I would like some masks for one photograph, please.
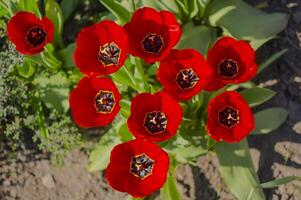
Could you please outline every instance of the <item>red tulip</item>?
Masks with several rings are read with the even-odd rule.
[[[219,39],[211,49],[209,49],[207,56],[207,61],[211,67],[213,71],[212,79],[207,86],[205,90],[210,91],[217,90],[223,87],[227,84],[232,83],[242,83],[250,80],[256,75],[257,69],[257,65],[255,59],[255,53],[251,46],[247,42],[239,40],[238,41],[230,37],[224,37]]]
[[[54,26],[51,20],[44,16],[41,20],[33,14],[28,12],[19,12],[9,20],[7,27],[7,35],[11,42],[15,44],[17,51],[23,54],[30,55],[39,53],[44,50],[44,46],[48,43],[51,43],[53,40]]]
[[[182,32],[174,14],[168,11],[164,11],[158,12],[155,9],[146,7],[136,10],[132,17],[131,21],[124,26],[124,30],[125,29],[129,37],[129,52],[133,55],[142,58],[147,62],[150,63],[162,60],[163,58],[167,56],[172,48],[176,45],[180,38]]]
[[[214,140],[219,141],[223,140],[230,143],[233,142],[239,142],[244,138],[254,129],[255,125],[253,113],[247,103],[239,93],[233,91],[229,91],[221,94],[216,97],[210,101],[208,105],[208,109],[206,127],[207,132]]]
[[[69,98],[70,106],[75,123],[79,126],[85,128],[103,126],[110,124],[114,119],[120,109],[119,102],[121,97],[114,83],[110,79],[106,78],[95,78],[83,77],[79,82],[77,86],[70,94]]]
[[[85,28],[78,34],[77,40],[77,44],[76,49],[74,55],[74,60],[76,65],[81,72],[89,76],[94,76],[105,75],[113,73],[119,69],[124,63],[127,57],[127,47],[128,41],[127,36],[123,29],[113,21],[106,20],[101,22]]]
[[[181,100],[188,100],[203,90],[208,83],[211,77],[211,68],[209,68],[204,58],[200,53],[193,49],[186,49],[182,50],[172,50],[168,57],[162,61],[158,70],[158,79],[163,87],[163,91],[168,93],[176,99]]]
[[[167,153],[158,146],[150,142],[137,139],[139,140],[134,140],[115,146],[111,153],[110,162],[105,173],[106,179],[111,187],[121,192],[126,192],[135,197],[143,197],[147,196],[156,191],[162,187],[166,180],[168,170],[169,166],[169,158]]]
[[[130,132],[137,138],[144,138],[149,141],[156,142],[167,140],[175,135],[180,124],[182,119],[182,110],[178,102],[166,93],[162,92],[158,92],[154,94],[144,93],[139,94],[132,99],[131,110],[131,114],[127,122],[128,127]]]

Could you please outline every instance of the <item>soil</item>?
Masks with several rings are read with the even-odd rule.
[[[274,132],[267,135],[248,137],[254,162],[262,183],[273,179],[292,175],[301,176],[301,59],[301,0],[270,0],[266,1],[260,0],[249,0],[250,3],[268,12],[279,11],[289,13],[290,17],[288,27],[278,38],[271,41],[259,50],[258,57],[259,62],[270,56],[274,52],[288,47],[288,52],[280,59],[262,72],[255,82],[260,86],[269,88],[277,92],[276,96],[271,100],[258,108],[259,110],[270,107],[279,106],[288,109],[289,115],[284,125]],[[12,200],[16,199],[25,200],[114,200],[127,199],[127,195],[111,190],[104,180],[101,172],[89,174],[86,170],[87,154],[79,150],[71,151],[63,166],[59,168],[51,165],[48,156],[31,150],[25,150],[17,153],[16,160],[6,159],[7,152],[1,152],[0,161],[0,200]],[[235,199],[225,186],[218,172],[218,161],[213,153],[198,159],[198,167],[193,167],[186,165],[179,166],[175,175],[178,181],[178,186],[184,200],[214,200],[218,199],[227,200]],[[265,190],[267,200],[301,200],[301,182],[295,181],[275,189]]]

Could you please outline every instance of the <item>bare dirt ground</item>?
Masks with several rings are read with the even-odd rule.
[[[263,72],[255,81],[260,85],[277,91],[277,95],[270,101],[258,109],[276,106],[286,107],[289,111],[289,115],[284,125],[275,132],[262,136],[250,137],[249,142],[252,149],[252,155],[261,181],[264,182],[284,176],[295,175],[301,176],[301,51],[301,0],[271,0],[267,1],[257,0],[251,0],[251,4],[256,5],[268,12],[282,11],[290,14],[289,24],[286,30],[277,38],[260,49],[258,59],[263,60],[275,52],[285,48],[290,49],[284,56]],[[111,190],[104,180],[102,172],[89,174],[85,169],[87,161],[87,156],[84,152],[77,150],[70,153],[65,161],[65,165],[60,168],[51,165],[48,156],[34,151],[27,150],[17,153],[16,159],[7,159],[7,152],[1,152],[0,161],[0,200],[7,200],[97,200],[119,200],[126,199],[127,195]],[[184,165],[179,167],[176,174],[178,185],[184,200],[230,200],[235,199],[227,189],[222,181],[218,171],[218,162],[213,153],[199,159],[197,168]],[[296,181],[275,189],[265,190],[267,200],[301,200],[301,183]]]

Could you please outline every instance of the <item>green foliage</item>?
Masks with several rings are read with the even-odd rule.
[[[127,59],[127,60],[124,66],[119,69],[118,71],[111,75],[112,78],[114,82],[122,84],[128,86],[137,91],[143,90],[137,83],[133,73],[130,69],[131,67],[130,59]]]
[[[256,135],[257,134],[266,134],[271,132],[275,130],[281,126],[285,121],[288,115],[288,111],[286,109],[277,107],[273,107],[275,108],[269,108],[256,113],[255,114],[255,123],[256,125],[255,130],[252,131],[252,134]]]
[[[79,0],[62,0],[60,6],[61,4],[61,9],[63,14],[64,20],[65,21],[66,21],[75,9],[78,4]]]
[[[78,147],[81,141],[81,131],[76,128],[71,120],[69,115],[61,115],[54,109],[49,109],[43,106],[44,110],[37,110],[35,106],[33,86],[31,80],[22,78],[19,75],[18,67],[23,65],[24,58],[15,51],[14,47],[9,44],[8,49],[0,52],[0,105],[0,128],[1,132],[0,141],[4,140],[9,147],[14,150],[24,146],[25,141],[31,140],[43,151],[50,152],[53,160],[57,163],[62,163],[65,154],[73,148]],[[44,122],[43,127],[47,132],[47,137],[41,133],[41,124],[38,123],[40,115],[42,115]],[[47,85],[51,79],[51,78],[43,83]],[[37,72],[41,75],[40,68]],[[56,80],[57,84],[61,83]]]
[[[41,13],[40,13],[38,5],[37,0],[19,0],[18,8],[20,8],[17,10],[21,10],[31,12],[35,14],[39,17],[41,17]]]
[[[62,40],[61,35],[63,30],[64,20],[63,14],[60,5],[55,1],[57,0],[46,0],[45,7],[45,13],[48,18],[54,23],[55,27],[54,40],[54,44],[55,46],[60,45],[62,46]]]
[[[197,50],[204,55],[206,54],[209,47],[216,41],[217,37],[217,29],[211,28],[210,27],[201,25],[202,26],[196,26],[192,23],[189,23],[184,26],[182,30],[183,34],[180,41],[177,46],[177,48],[183,49],[184,48],[193,48]]]
[[[181,200],[181,197],[176,185],[176,181],[174,177],[171,175],[172,176],[168,176],[166,181],[164,185],[161,190],[161,199],[168,200]]]
[[[35,72],[36,70],[37,64],[29,58],[25,58],[23,64],[21,65],[16,65],[17,70],[19,75],[22,77],[26,78],[30,78]]]
[[[49,114],[47,118],[46,125],[47,130],[49,134],[47,138],[43,137],[39,134],[34,134],[33,141],[37,143],[39,148],[44,151],[51,153],[51,157],[52,161],[56,164],[62,164],[66,155],[70,150],[78,147],[81,143],[81,136],[80,132],[77,127],[75,127],[69,116],[62,115],[54,110],[52,110]]]
[[[265,39],[277,34],[285,28],[288,20],[288,14],[278,13],[267,14],[260,10],[249,5],[241,0],[227,0],[223,1],[217,0],[213,0],[210,11],[210,15],[209,19],[211,24],[219,26],[225,29],[231,33],[235,37],[240,39],[251,40]],[[216,18],[214,14],[218,12],[222,12],[225,8],[226,12],[220,17]],[[230,6],[233,9],[229,9]]]
[[[258,74],[270,65],[275,61],[278,59],[288,51],[288,49],[284,49],[280,51],[275,53],[276,54],[274,54],[269,58],[265,61],[259,65],[258,70]]]
[[[8,145],[13,149],[17,149],[21,145],[24,138],[23,137],[22,133],[28,129],[28,133],[35,127],[34,120],[34,114],[28,109],[31,107],[29,98],[27,94],[30,88],[28,82],[22,79],[15,75],[15,70],[14,65],[21,65],[23,61],[23,56],[17,53],[11,45],[9,45],[7,50],[3,51],[0,51],[0,112],[0,131],[4,135],[0,134],[0,138],[7,140]]]
[[[116,16],[120,24],[123,24],[129,21],[131,17],[131,15],[118,1],[108,0],[99,0],[110,12]]]
[[[36,58],[37,62],[38,62],[52,71],[57,71],[62,65],[62,61],[58,60],[58,59],[55,54],[55,50],[53,45],[51,44],[47,44],[44,51],[40,53],[40,56],[38,55],[32,58]]]
[[[41,74],[35,78],[33,82],[36,86],[38,91],[39,91],[39,95],[41,99],[49,109],[54,109],[60,113],[64,115],[68,110],[69,108],[69,101],[68,99],[70,90],[69,89],[69,85],[66,76],[65,77],[62,73],[58,73],[54,75]]]
[[[253,88],[246,89],[241,92],[241,94],[251,107],[254,107],[259,105],[267,101],[273,97],[276,93],[273,91],[266,88],[252,87]]]
[[[287,176],[289,177],[285,177],[277,179],[264,183],[261,184],[261,187],[266,189],[271,188],[277,187],[281,185],[286,184],[293,181],[297,180],[301,181],[301,177],[299,176]]]
[[[100,170],[104,170],[107,166],[109,162],[110,157],[110,153],[113,148],[116,144],[120,143],[120,139],[118,136],[118,131],[120,127],[125,122],[121,122],[123,121],[119,119],[116,119],[113,123],[108,132],[103,136],[101,138],[98,144],[96,144],[90,155],[88,164],[87,168],[89,172],[91,172]]]
[[[231,192],[240,200],[265,200],[265,197],[263,191],[260,186],[259,180],[253,165],[248,146],[246,139],[245,138],[242,142],[236,143],[231,144],[223,142],[216,144],[214,148],[218,157],[220,165],[220,168],[219,168],[221,175],[228,186]]]

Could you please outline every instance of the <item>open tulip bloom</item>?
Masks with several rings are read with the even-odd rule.
[[[25,55],[28,62],[32,60],[35,65],[42,60],[52,68],[51,73],[62,74],[69,89],[69,104],[73,122],[81,129],[107,127],[108,132],[101,140],[96,152],[91,160],[93,167],[102,165],[96,169],[104,169],[107,182],[113,189],[127,193],[137,198],[147,197],[162,188],[161,193],[166,196],[166,192],[173,193],[175,181],[172,174],[177,163],[195,163],[198,156],[214,150],[221,162],[221,173],[230,189],[239,199],[253,199],[250,195],[254,195],[254,199],[264,199],[263,192],[253,166],[244,166],[245,163],[251,163],[246,137],[253,132],[258,134],[265,127],[257,127],[257,115],[253,113],[252,107],[259,105],[273,96],[269,90],[257,87],[251,81],[258,72],[254,45],[265,39],[263,37],[251,42],[244,39],[253,37],[240,37],[241,32],[231,32],[231,27],[222,27],[222,34],[217,31],[218,21],[213,24],[214,19],[199,20],[198,16],[194,17],[183,10],[175,14],[172,9],[162,10],[146,7],[135,9],[132,15],[116,1],[112,0],[104,3],[119,21],[103,20],[85,27],[79,31],[74,45],[63,50],[56,18],[43,16],[24,11],[15,12],[8,22],[7,29],[7,36],[21,54]],[[207,28],[213,30],[214,36],[205,35],[198,40],[198,32],[193,33],[194,27],[207,22],[212,24]],[[225,160],[233,160],[233,164],[223,165]],[[238,184],[240,177],[246,178],[244,184]],[[207,47],[196,49],[189,47],[200,45]],[[184,29],[185,23],[193,29],[189,30]],[[240,193],[240,186],[242,191],[253,191],[250,193]],[[234,187],[231,181],[238,182]],[[59,61],[64,54],[65,60]],[[237,24],[241,20],[237,16]],[[102,163],[97,162],[102,157]],[[188,22],[191,17],[195,20]],[[57,79],[58,83],[64,79]],[[275,126],[279,127],[283,121]],[[211,41],[202,41],[206,38]],[[207,9],[203,12],[207,14]],[[178,195],[177,191],[173,194]]]

